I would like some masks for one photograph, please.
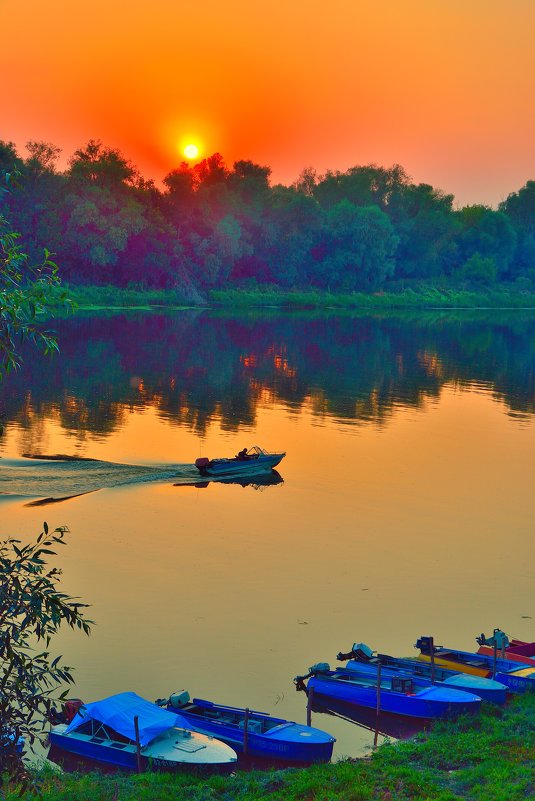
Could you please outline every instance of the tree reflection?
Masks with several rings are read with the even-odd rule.
[[[23,368],[2,386],[2,412],[7,425],[14,421],[25,432],[24,445],[27,451],[38,451],[43,417],[52,417],[79,441],[90,435],[104,438],[121,427],[130,411],[152,408],[169,424],[183,426],[202,434],[213,419],[228,431],[255,424],[258,404],[273,400],[300,411],[306,404],[317,418],[333,418],[352,424],[385,425],[397,407],[420,407],[426,400],[437,398],[445,384],[453,382],[460,386],[483,385],[506,404],[513,414],[528,416],[534,414],[535,362],[535,320],[493,316],[491,322],[477,315],[425,314],[414,316],[286,315],[282,313],[235,317],[195,311],[176,313],[81,317],[57,322],[61,354],[52,360],[40,360],[27,353]]]

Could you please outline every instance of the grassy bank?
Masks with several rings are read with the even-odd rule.
[[[104,286],[79,286],[65,285],[65,289],[69,298],[82,310],[117,310],[132,309],[147,310],[155,307],[172,308],[192,308],[205,306],[238,309],[270,308],[303,309],[330,309],[352,311],[365,310],[413,309],[535,309],[535,292],[520,291],[512,287],[501,287],[490,290],[471,291],[453,288],[419,287],[371,294],[361,293],[332,293],[313,290],[304,291],[296,290],[283,291],[272,287],[245,289],[211,290],[206,300],[187,298],[177,290],[143,290],[131,288],[120,288],[112,285]],[[57,312],[61,314],[61,308],[58,304]]]
[[[535,292],[522,292],[514,288],[501,287],[494,289],[474,291],[455,288],[422,287],[408,288],[397,291],[387,291],[373,294],[359,293],[350,293],[346,294],[315,291],[284,291],[270,288],[249,290],[242,289],[214,290],[209,293],[210,304],[238,307],[259,307],[266,306],[289,307],[320,307],[346,309],[411,309],[426,308],[430,309],[445,308],[535,308]]]
[[[46,801],[207,801],[259,801],[268,797],[274,801],[414,801],[520,801],[535,795],[535,693],[516,698],[506,709],[487,706],[478,717],[437,725],[432,731],[407,742],[381,745],[369,759],[339,761],[334,764],[282,771],[242,773],[230,778],[216,777],[204,780],[180,776],[145,774],[138,776],[101,776],[97,774],[59,776],[46,769],[37,774],[41,794],[27,792],[24,798]],[[5,798],[11,801],[18,799],[17,788],[7,789]]]
[[[177,290],[143,290],[132,288],[121,288],[113,285],[101,286],[79,286],[64,284],[62,288],[66,293],[69,299],[75,303],[80,309],[149,309],[155,306],[183,308],[190,308],[196,305],[182,293]]]

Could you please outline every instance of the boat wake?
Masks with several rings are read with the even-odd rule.
[[[19,500],[28,500],[30,505],[41,505],[60,501],[99,490],[132,484],[171,480],[175,483],[190,483],[199,477],[197,469],[191,464],[165,464],[131,465],[63,455],[59,454],[54,456],[42,455],[11,459],[0,458],[0,501]]]

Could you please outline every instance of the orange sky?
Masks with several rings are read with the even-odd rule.
[[[415,181],[425,181],[453,193],[460,204],[474,202],[497,203],[535,176],[535,0],[269,0],[208,0],[186,3],[179,0],[46,0],[0,0],[2,103],[0,115],[0,139],[15,141],[22,154],[27,139],[45,139],[62,147],[65,159],[92,137],[121,150],[146,176],[159,180],[182,159],[178,146],[197,140],[204,156],[219,150],[229,164],[241,157],[272,166],[274,181],[293,182],[304,166],[344,170],[358,163],[402,164]]]

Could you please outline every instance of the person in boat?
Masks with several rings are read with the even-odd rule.
[[[248,459],[247,453],[247,449],[246,447],[239,451],[236,457],[239,461],[244,461]]]

